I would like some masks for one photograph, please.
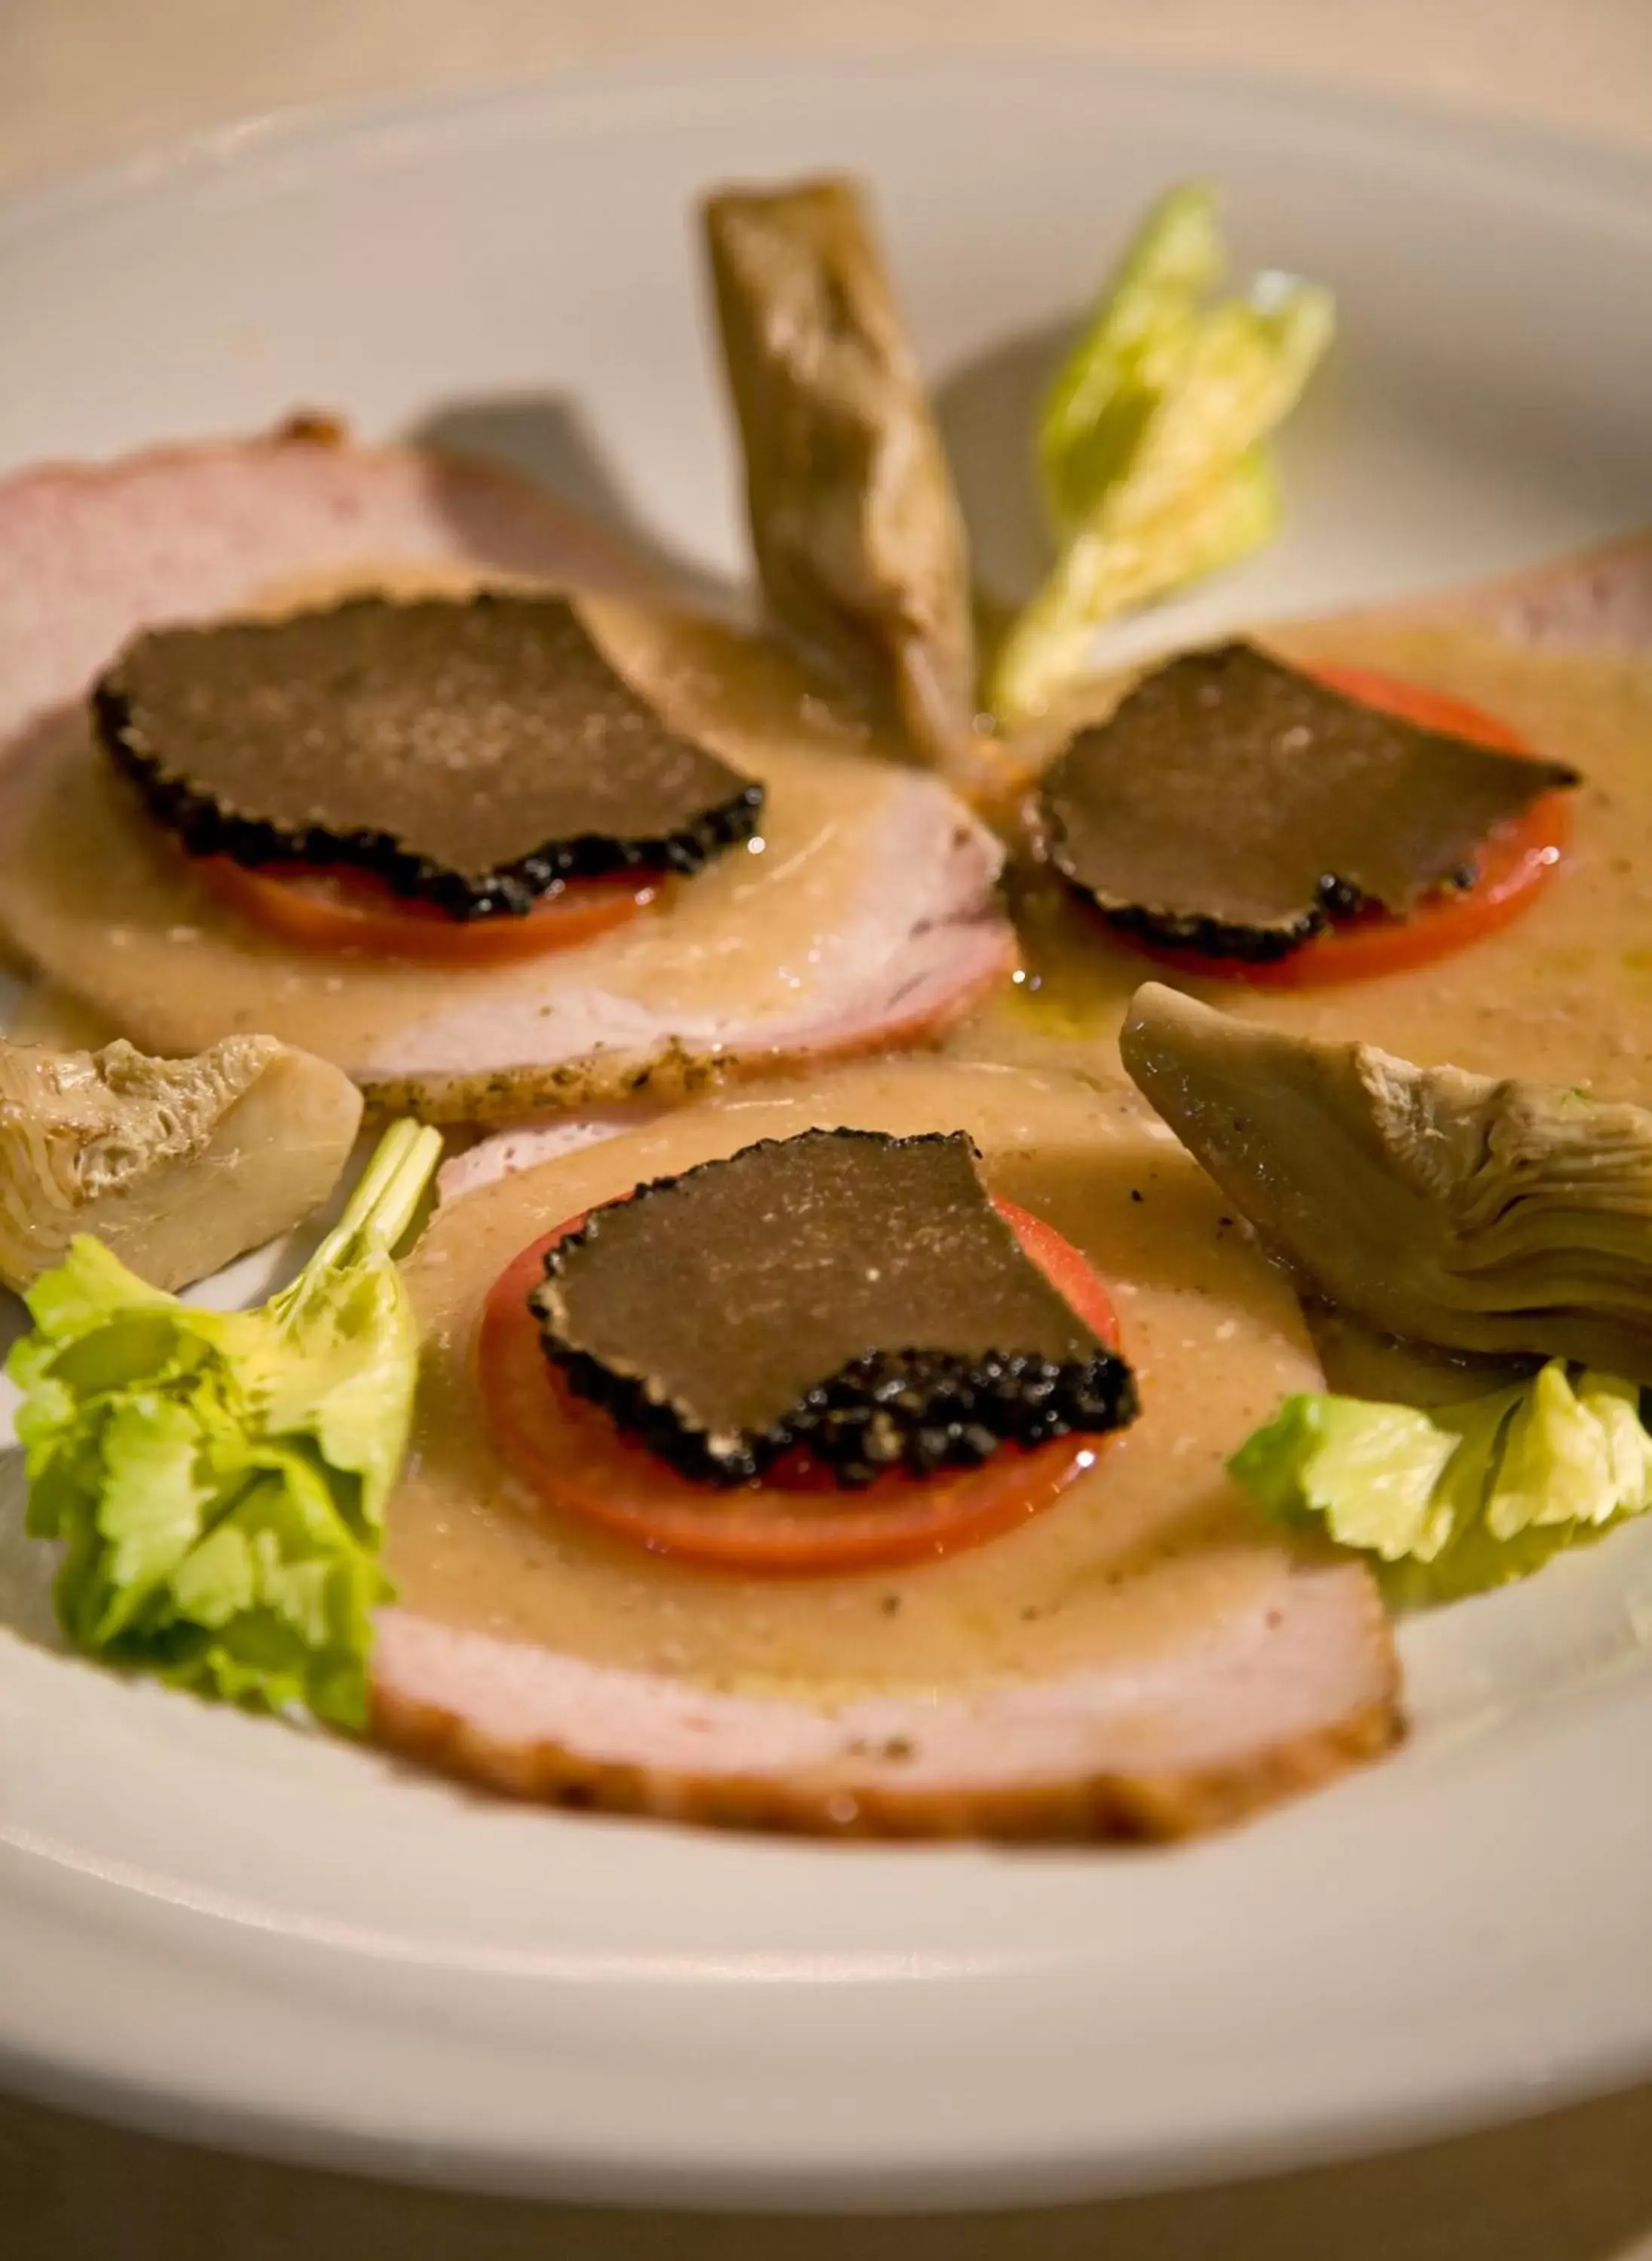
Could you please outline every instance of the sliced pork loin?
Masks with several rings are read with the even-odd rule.
[[[613,1113],[520,1127],[484,1140],[446,1166],[439,1209],[405,1274],[428,1348],[410,1462],[388,1509],[388,1563],[401,1599],[380,1616],[373,1669],[375,1733],[392,1748],[455,1775],[521,1798],[707,1823],[843,1834],[1026,1838],[1170,1837],[1220,1825],[1383,1752],[1399,1734],[1398,1665],[1377,1589],[1363,1565],[1306,1555],[1261,1519],[1224,1473],[1225,1457],[1281,1395],[1322,1381],[1289,1286],[1223,1213],[1219,1195],[1132,1091],[951,1061],[907,1058],[639,1117]],[[478,1312],[493,1279],[549,1225],[714,1155],[834,1123],[908,1134],[924,1126],[967,1129],[994,1182],[1095,1251],[1117,1297],[1125,1352],[1144,1378],[1143,1412],[1064,1500],[1017,1531],[947,1560],[852,1575],[765,1580],[656,1558],[544,1504],[503,1461],[488,1429],[471,1350]]]
[[[1587,653],[1632,654],[1652,650],[1652,531],[1636,531],[1599,546],[1534,564],[1491,579],[1354,612],[1341,617],[1356,626],[1477,626],[1521,647]]]
[[[145,455],[104,468],[32,470],[0,485],[0,925],[40,972],[148,1050],[191,1052],[228,1030],[255,1028],[302,1041],[349,1071],[377,1102],[450,1121],[607,1102],[646,1089],[672,1101],[726,1071],[923,1041],[967,1011],[1013,965],[1014,938],[995,901],[999,844],[953,795],[827,708],[789,659],[734,632],[672,615],[648,599],[645,577],[617,547],[507,471],[415,449],[371,451],[302,434]],[[176,845],[145,818],[88,740],[78,705],[90,678],[133,633],[153,623],[317,600],[354,585],[409,592],[506,576],[578,586],[608,654],[676,725],[702,736],[770,790],[758,856],[735,850],[630,927],[585,945],[511,966],[451,971],[305,951],[255,930],[200,884]]]
[[[1142,1664],[1103,1665],[1051,1682],[985,1685],[956,1694],[871,1696],[829,1709],[776,1697],[720,1693],[666,1675],[601,1666],[534,1645],[453,1628],[401,1608],[380,1617],[374,1663],[374,1719],[383,1741],[449,1772],[522,1798],[703,1823],[846,1835],[1020,1838],[1175,1838],[1224,1825],[1383,1752],[1396,1736],[1397,1676],[1391,1641],[1374,1585],[1360,1567],[1305,1568],[1281,1559],[1274,1578],[1183,1647]]]
[[[516,1123],[485,1137],[449,1156],[437,1174],[437,1200],[447,1204],[507,1176],[563,1155],[648,1126],[656,1117],[654,1111],[634,1103],[575,1114],[547,1116]]]
[[[340,441],[331,427],[302,422],[260,439],[152,449],[105,465],[45,465],[0,482],[0,739],[81,693],[137,628],[233,613],[258,593],[384,569],[519,576],[648,595],[649,578],[624,547],[505,468],[430,449],[363,449]]]

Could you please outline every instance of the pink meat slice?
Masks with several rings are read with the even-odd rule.
[[[447,1770],[521,1797],[703,1821],[853,1834],[1175,1837],[1225,1822],[1385,1749],[1399,1732],[1396,1663],[1374,1587],[1361,1567],[1282,1564],[1273,1584],[1185,1652],[1043,1684],[988,1687],[955,1697],[871,1698],[830,1712],[777,1699],[704,1691],[665,1676],[605,1668],[537,1647],[461,1631],[399,1609],[382,1618],[375,1666],[377,1727],[385,1741]],[[1652,650],[1652,535],[1648,533],[1476,585],[1357,614],[1358,619],[1476,625],[1527,647],[1621,654]],[[532,1128],[485,1143],[453,1166],[449,1198],[549,1155],[556,1131]],[[583,1135],[606,1136],[611,1125],[596,1118]]]
[[[0,738],[7,738],[40,714],[82,695],[96,673],[138,628],[171,620],[210,618],[231,610],[260,588],[305,574],[324,575],[364,563],[473,566],[619,592],[650,593],[647,577],[624,548],[505,468],[430,449],[362,449],[297,427],[255,440],[156,449],[104,465],[46,465],[0,481]]]
[[[548,1116],[519,1123],[485,1138],[446,1159],[436,1174],[437,1200],[446,1205],[503,1177],[524,1171],[562,1155],[644,1127],[657,1117],[658,1110],[631,1103],[567,1116]]]
[[[1652,530],[1634,532],[1599,546],[1538,563],[1493,579],[1374,607],[1347,616],[1362,623],[1478,626],[1524,647],[1584,653],[1633,654],[1652,650]]]
[[[525,1798],[709,1824],[844,1835],[1034,1838],[1175,1838],[1224,1825],[1383,1752],[1399,1734],[1397,1665],[1376,1590],[1361,1566],[1309,1567],[1282,1558],[1270,1583],[1250,1585],[1222,1621],[1150,1662],[1106,1663],[1046,1683],[998,1683],[919,1696],[893,1692],[834,1705],[702,1689],[677,1677],[600,1665],[530,1644],[456,1629],[401,1608],[380,1616],[374,1662],[374,1725],[381,1741],[454,1775]]]
[[[589,1110],[628,1095],[671,1102],[704,1087],[707,1071],[771,1072],[933,1041],[1007,979],[1016,961],[1016,939],[995,898],[1000,843],[937,779],[914,772],[894,778],[853,897],[844,903],[831,949],[787,1010],[690,1012],[616,994],[580,977],[574,951],[550,964],[542,993],[506,984],[492,997],[471,987],[447,1009],[430,1012],[386,1040],[353,1072],[381,1105],[412,1105],[441,1120],[517,1118],[549,1105]],[[501,1109],[484,1086],[502,1081],[514,1102]]]
[[[19,750],[11,771],[21,790],[29,767],[20,750],[50,744],[46,719],[80,699],[100,666],[140,627],[224,614],[269,585],[355,567],[452,565],[521,574],[612,594],[658,597],[650,576],[624,549],[508,470],[435,450],[363,449],[297,428],[257,440],[154,450],[104,466],[37,468],[0,483],[0,745]],[[870,846],[861,900],[846,904],[839,944],[785,1013],[696,1020],[615,996],[581,973],[579,951],[546,961],[543,988],[527,994],[517,973],[491,986],[467,980],[463,998],[394,1029],[364,1057],[341,1061],[380,1103],[452,1118],[594,1104],[646,1086],[672,1098],[722,1066],[767,1068],[926,1040],[940,1032],[1009,973],[1015,938],[995,899],[1002,851],[995,838],[937,779],[898,772]]]

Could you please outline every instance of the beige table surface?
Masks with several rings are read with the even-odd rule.
[[[460,80],[586,58],[758,40],[1018,37],[1102,42],[1122,53],[1289,72],[1526,116],[1620,141],[1652,146],[1652,0],[0,0],[0,187],[110,156],[240,113],[325,97]],[[11,2261],[506,2261],[553,2253],[561,2261],[820,2261],[853,2252],[857,2261],[1652,2261],[1652,2088],[1509,2129],[1373,2162],[1189,2195],[970,2221],[845,2224],[611,2214],[464,2200],[222,2158],[0,2100],[0,2257]]]

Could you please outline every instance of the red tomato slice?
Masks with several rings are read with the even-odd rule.
[[[1048,1507],[1093,1461],[1104,1439],[1074,1436],[1029,1449],[1007,1445],[980,1467],[922,1478],[897,1470],[858,1491],[844,1491],[800,1449],[758,1482],[725,1489],[690,1482],[618,1429],[600,1409],[575,1396],[545,1356],[527,1296],[542,1278],[544,1252],[585,1221],[576,1217],[530,1245],[506,1267],[490,1292],[478,1333],[478,1374],[490,1429],[512,1468],[549,1506],[607,1527],[653,1551],[736,1571],[793,1574],[846,1572],[937,1558],[995,1537]],[[1117,1318],[1104,1285],[1081,1253],[1041,1220],[1001,1199],[995,1203],[1026,1251],[1077,1313],[1111,1346],[1117,1341]]]
[[[470,966],[507,963],[584,943],[628,921],[654,899],[659,882],[634,875],[572,880],[528,914],[460,921],[434,903],[398,894],[372,873],[341,866],[320,868],[296,865],[249,869],[220,856],[196,859],[196,872],[223,901],[260,927],[305,949]]]
[[[1436,892],[1401,918],[1377,910],[1338,922],[1299,948],[1274,961],[1254,962],[1178,949],[1115,930],[1119,940],[1154,962],[1187,975],[1282,989],[1308,988],[1366,980],[1415,969],[1482,941],[1527,910],[1563,858],[1570,829],[1569,795],[1554,791],[1495,829],[1483,844],[1474,884],[1463,890]],[[1323,665],[1312,671],[1331,688],[1421,725],[1520,755],[1532,750],[1505,722],[1468,702],[1361,665]]]

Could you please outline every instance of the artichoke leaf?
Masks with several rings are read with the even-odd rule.
[[[965,531],[945,451],[866,211],[852,182],[829,177],[765,191],[729,190],[708,198],[703,212],[724,365],[741,440],[751,534],[766,602],[777,626],[863,693],[890,696],[912,744],[942,769],[969,760],[974,715],[974,642]]]
[[[1652,1382],[1652,1111],[1524,1080],[1498,1080],[1448,1066],[1422,1068],[1360,1043],[1319,1043],[1238,1021],[1155,982],[1136,993],[1121,1040],[1124,1066],[1142,1093],[1232,1200],[1329,1301],[1386,1332],[1449,1351],[1558,1356],[1639,1384]]]

